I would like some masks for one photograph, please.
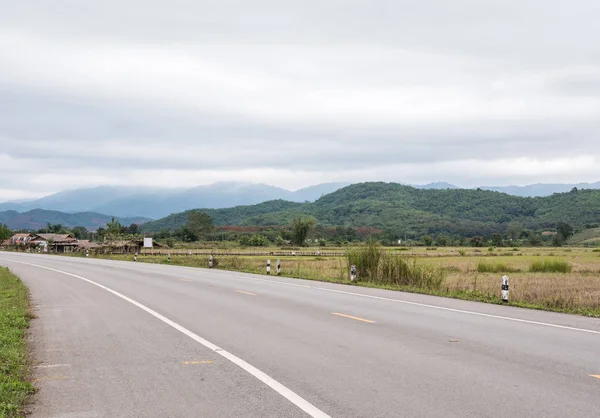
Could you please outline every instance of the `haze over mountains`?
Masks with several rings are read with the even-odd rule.
[[[8,202],[0,203],[0,211],[11,211],[24,212],[36,209],[42,209],[69,213],[92,212],[121,217],[142,217],[158,219],[170,214],[196,208],[217,209],[245,205],[252,205],[272,200],[284,200],[294,202],[314,201],[349,184],[346,183],[325,183],[292,191],[270,185],[232,182],[220,182],[209,185],[198,186],[193,188],[151,188],[108,186],[67,190],[38,199],[24,202]],[[564,184],[536,184],[524,186],[482,186],[481,189],[501,192],[516,196],[527,197],[540,197],[569,191],[574,187],[581,189],[600,189],[600,182],[594,183]],[[458,186],[444,182],[437,182],[414,187],[425,189],[458,189]]]
[[[325,183],[293,191],[269,185],[231,182],[220,182],[209,185],[198,186],[193,188],[150,188],[107,186],[68,190],[38,199],[25,202],[8,202],[0,203],[0,212],[8,210],[22,212],[38,209],[58,211],[69,213],[92,212],[107,214],[120,217],[144,217],[157,219],[173,213],[196,208],[209,208],[214,209],[256,204],[271,200],[281,199],[294,202],[312,201],[347,185],[342,183]]]
[[[40,209],[34,209],[29,211],[21,213],[12,210],[6,211],[0,211],[0,224],[6,224],[11,230],[39,230],[44,228],[49,224],[59,224],[65,227],[70,228],[81,226],[85,227],[89,230],[95,230],[101,227],[105,227],[107,223],[111,221],[112,217],[107,215],[91,212],[69,213]],[[142,217],[118,217],[117,219],[123,225],[129,225],[134,223],[140,225],[150,220]]]

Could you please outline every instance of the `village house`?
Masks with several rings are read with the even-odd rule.
[[[106,252],[117,253],[139,253],[144,247],[144,239],[140,239],[120,240],[106,241],[103,246]],[[153,248],[162,248],[163,246],[159,243],[153,240],[152,241]]]
[[[14,245],[16,246],[29,244],[36,236],[32,234],[28,233],[19,233],[14,235],[8,240],[7,241],[8,245]]]

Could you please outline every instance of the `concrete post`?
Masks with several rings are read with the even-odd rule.
[[[277,275],[280,275],[281,273],[281,263],[279,259],[277,261]]]
[[[350,279],[351,281],[355,281],[357,277],[357,270],[355,265],[353,265],[351,266],[350,275]]]
[[[214,259],[212,255],[209,258],[209,268],[213,268]]]
[[[502,279],[502,287],[501,298],[503,302],[508,303],[509,301],[509,277],[507,276],[503,276]]]
[[[271,262],[269,258],[267,261],[266,268],[266,274],[269,275],[270,275],[271,266]]]

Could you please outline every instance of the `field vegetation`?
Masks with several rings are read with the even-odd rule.
[[[23,416],[23,408],[28,395],[33,393],[33,388],[28,379],[29,375],[29,367],[26,334],[30,318],[28,295],[28,290],[19,279],[4,268],[0,268],[0,417],[18,417]]]

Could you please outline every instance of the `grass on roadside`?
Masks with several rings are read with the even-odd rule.
[[[33,387],[28,380],[29,369],[26,336],[26,331],[29,325],[30,315],[27,289],[23,283],[7,269],[0,267],[0,417],[3,418],[24,416],[23,409],[27,396],[33,392]]]

